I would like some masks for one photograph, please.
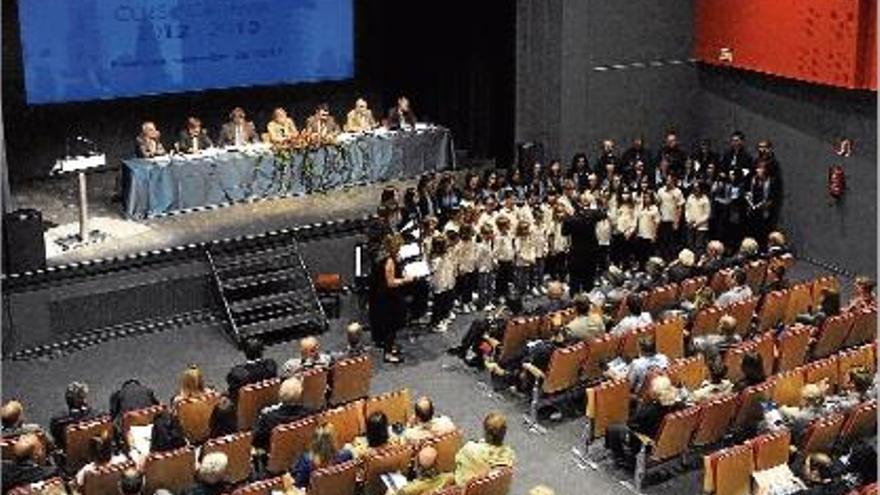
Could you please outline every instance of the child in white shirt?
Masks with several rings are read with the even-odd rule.
[[[531,276],[536,259],[536,251],[531,234],[532,230],[531,225],[527,220],[523,219],[517,224],[514,246],[515,250],[514,266],[515,264],[515,278],[517,291],[522,297],[532,291]]]
[[[442,333],[446,331],[450,322],[453,318],[452,311],[454,300],[455,276],[455,263],[451,252],[448,248],[448,242],[446,236],[436,236],[432,242],[430,257],[430,264],[432,272],[431,283],[433,303],[431,323],[435,326],[435,330]]]
[[[458,267],[457,288],[458,298],[462,305],[463,312],[470,313],[475,309],[472,304],[476,287],[476,250],[475,235],[474,228],[470,225],[466,224],[461,227],[459,234],[460,240],[458,251]]]
[[[642,207],[637,211],[638,239],[639,244],[638,253],[638,258],[639,262],[642,267],[653,254],[655,249],[659,228],[661,221],[661,215],[657,205],[654,204],[653,193],[644,193]]]
[[[475,264],[477,275],[477,305],[485,311],[492,311],[494,307],[491,302],[494,292],[496,266],[494,252],[495,232],[490,224],[484,224],[480,231],[480,234],[475,245]]]
[[[507,297],[513,279],[515,254],[511,221],[506,215],[500,215],[496,221],[497,232],[495,237],[494,248],[494,256],[497,264],[496,279],[496,298],[502,301]]]

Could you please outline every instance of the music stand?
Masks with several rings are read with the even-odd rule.
[[[107,157],[103,153],[83,156],[68,157],[58,160],[53,168],[51,175],[59,176],[78,173],[79,203],[79,233],[67,236],[56,241],[65,251],[84,245],[105,240],[108,235],[98,230],[90,230],[88,226],[89,216],[88,212],[87,179],[86,172],[105,166]]]

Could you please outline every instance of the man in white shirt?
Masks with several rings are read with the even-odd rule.
[[[630,294],[626,300],[629,315],[623,318],[611,329],[610,333],[619,336],[631,330],[649,325],[653,322],[650,313],[642,311],[642,304],[641,297],[637,294]]]
[[[746,282],[747,279],[745,271],[741,269],[737,269],[731,274],[732,287],[727,291],[719,295],[715,301],[715,306],[720,307],[726,307],[736,303],[744,301],[752,297],[753,294],[751,289]]]
[[[667,177],[665,186],[659,190],[657,194],[661,219],[658,234],[658,251],[666,262],[678,253],[678,240],[681,215],[685,200],[682,192],[677,186],[677,180],[674,174],[670,173]]]
[[[688,230],[688,246],[696,253],[702,253],[708,239],[709,223],[711,211],[711,203],[705,192],[705,185],[698,182],[695,186],[693,192],[686,202],[685,207],[685,219]]]

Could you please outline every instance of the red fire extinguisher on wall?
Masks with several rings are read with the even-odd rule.
[[[837,163],[830,166],[828,172],[828,192],[832,203],[838,203],[842,198],[846,189],[846,178],[844,169],[842,165]]]

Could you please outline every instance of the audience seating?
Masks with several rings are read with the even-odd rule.
[[[815,279],[811,288],[812,300],[812,304],[813,308],[818,308],[821,303],[822,293],[823,289],[831,289],[839,293],[840,289],[840,283],[836,276],[830,275],[825,275]]]
[[[360,356],[337,361],[331,368],[330,375],[332,386],[328,402],[330,406],[335,406],[363,398],[368,397],[372,372],[372,360],[368,353]]]
[[[753,297],[744,301],[738,302],[721,309],[722,314],[731,315],[736,319],[736,333],[741,336],[746,336],[750,330],[753,315],[760,299],[757,297]]]
[[[790,293],[789,289],[788,290],[773,291],[765,295],[758,316],[758,323],[757,330],[760,332],[768,330],[775,327],[781,322],[785,322],[786,310]]]
[[[683,410],[670,413],[665,415],[655,438],[649,438],[636,432],[643,445],[637,456],[634,482],[636,489],[641,491],[644,479],[651,470],[668,462],[676,460],[685,454],[688,448],[690,440],[698,423],[700,414],[700,406],[694,406]]]
[[[799,368],[779,374],[775,376],[772,398],[778,405],[783,406],[799,407],[802,405],[801,392],[805,384],[805,374],[803,368]]]
[[[13,489],[8,492],[8,495],[67,495],[67,490],[63,479],[59,477],[47,479],[42,483],[34,485],[24,485]]]
[[[719,321],[723,314],[722,309],[713,306],[709,306],[698,311],[695,315],[691,330],[691,336],[694,337],[715,333],[717,329]]]
[[[431,446],[435,448],[438,454],[436,462],[436,466],[439,472],[452,472],[455,468],[455,457],[463,444],[464,440],[463,431],[456,429],[455,430],[439,435],[427,439],[422,442],[420,448],[426,446]]]
[[[316,418],[308,417],[301,420],[276,426],[273,430],[270,437],[270,444],[268,461],[266,470],[274,474],[282,474],[288,471],[292,465],[310,446],[313,433],[318,425]],[[339,439],[340,444],[344,443]]]
[[[628,361],[639,357],[639,341],[644,338],[654,338],[654,328],[653,324],[648,324],[625,332],[620,337],[620,347],[615,356],[619,356]]]
[[[586,378],[589,381],[600,379],[603,375],[604,365],[613,359],[618,355],[618,350],[621,344],[621,337],[609,333],[604,335],[587,341],[587,357],[584,365]]]
[[[135,463],[129,460],[128,462],[98,466],[93,471],[86,473],[81,491],[82,495],[101,495],[114,494],[118,492],[118,484],[123,472],[128,469],[135,467]]]
[[[67,425],[65,432],[65,466],[66,471],[73,473],[91,461],[90,455],[89,444],[92,437],[104,435],[112,436],[113,427],[111,418],[107,416],[100,417]]]
[[[876,359],[875,352],[876,348],[874,344],[868,344],[857,348],[841,352],[837,355],[838,373],[837,383],[841,387],[847,386],[850,382],[849,375],[850,370],[854,368],[864,368],[873,373],[876,372]]]
[[[784,320],[786,324],[794,324],[798,315],[810,312],[812,308],[812,283],[807,282],[803,282],[794,285],[789,290],[789,294],[785,310],[785,315]]]
[[[772,377],[765,382],[746,388],[739,393],[737,412],[733,425],[738,428],[742,427],[754,419],[755,415],[760,413],[760,401],[761,401],[771,396],[775,385],[775,379]]]
[[[704,276],[697,277],[691,278],[682,281],[679,287],[679,300],[693,300],[696,295],[708,282],[708,278]]]
[[[167,409],[165,405],[160,404],[154,406],[125,412],[122,417],[121,424],[121,431],[123,436],[127,441],[129,429],[133,426],[146,426],[152,424],[155,417],[159,414]]]
[[[215,392],[211,391],[202,394],[196,397],[189,397],[178,402],[176,408],[176,413],[186,437],[191,443],[200,444],[210,436],[210,419],[213,411],[220,399],[220,395]]]
[[[227,480],[232,483],[238,483],[246,480],[251,475],[252,465],[251,460],[252,436],[252,432],[241,432],[209,440],[202,446],[201,455],[213,452],[221,452],[225,454],[228,460],[227,475]]]
[[[365,430],[365,400],[357,400],[348,404],[324,411],[317,417],[318,423],[328,423],[333,425],[336,433],[336,438],[341,443],[351,442],[357,436],[362,435]]]
[[[681,386],[692,391],[699,387],[702,382],[708,377],[708,369],[703,354],[691,357],[679,359],[671,363],[665,372],[675,386]]]
[[[751,476],[754,469],[754,464],[751,450],[748,446],[740,445],[717,451],[704,457],[704,464],[703,489],[704,493],[713,493],[717,495],[741,495],[750,493],[751,483]]]
[[[653,330],[656,346],[658,352],[665,355],[671,360],[677,359],[684,356],[684,334],[685,322],[681,317],[675,316],[664,320],[653,325]]]
[[[710,286],[716,295],[727,291],[730,287],[730,279],[734,271],[734,268],[726,268],[715,273],[710,280]]]
[[[469,481],[466,485],[463,491],[464,495],[508,495],[512,482],[513,472],[512,468],[507,467],[494,470],[486,475]]]
[[[727,396],[709,401],[701,404],[701,410],[698,423],[695,429],[691,443],[694,447],[702,447],[716,444],[721,441],[734,417],[736,410],[736,396],[732,394]]]
[[[822,358],[834,353],[841,347],[849,334],[855,320],[855,316],[851,313],[846,313],[834,316],[826,319],[816,333],[817,333],[811,354],[813,359]]]
[[[811,422],[807,427],[800,445],[797,449],[805,454],[816,452],[830,452],[838,437],[844,422],[845,418],[842,414],[835,413],[819,418]]]
[[[281,477],[276,477],[268,479],[254,482],[237,489],[231,495],[271,495],[275,491],[283,491],[284,483]]]
[[[363,476],[364,492],[367,495],[384,495],[386,491],[380,477],[383,473],[396,472],[407,473],[411,466],[414,450],[412,445],[405,444],[386,447],[365,457],[364,462],[364,472]]]
[[[308,495],[355,495],[357,487],[357,477],[360,466],[360,462],[356,460],[353,460],[319,469],[312,472],[309,482]]]
[[[751,448],[753,453],[755,470],[758,471],[768,469],[780,465],[789,463],[791,434],[787,429],[775,432],[767,433],[746,441],[745,444]]]
[[[246,431],[252,428],[261,410],[265,407],[278,402],[278,393],[282,381],[279,377],[247,385],[240,388],[238,393],[237,406],[238,426],[240,431]]]
[[[175,493],[183,491],[195,484],[195,467],[196,457],[194,448],[187,447],[172,451],[159,453],[151,453],[147,458],[143,467],[145,479],[145,493],[152,493],[162,487]]]
[[[678,285],[674,284],[667,284],[653,289],[647,292],[644,296],[643,310],[655,315],[662,311],[670,308],[676,304],[678,300]]]
[[[806,362],[812,331],[812,327],[797,324],[787,328],[777,337],[776,344],[777,351],[776,368],[776,373],[788,371],[800,366]]]
[[[513,318],[506,324],[501,343],[495,343],[496,348],[500,346],[500,350],[497,359],[499,363],[505,363],[514,357],[518,355],[528,340],[536,338],[539,334],[542,320],[538,317],[530,317],[526,318]]]
[[[772,332],[767,332],[747,341],[745,341],[736,347],[729,350],[724,354],[724,362],[727,367],[727,378],[734,382],[736,382],[742,378],[741,363],[743,358],[746,353],[754,351],[761,355],[763,362],[764,372],[766,376],[772,375],[775,362],[775,353],[774,338]]]
[[[326,404],[327,390],[329,371],[326,367],[315,367],[304,371],[298,375],[302,382],[302,387],[303,391],[302,398],[302,404],[307,408],[313,410],[320,410],[324,408]]]
[[[854,322],[849,334],[845,340],[844,347],[849,347],[877,341],[877,312],[876,308],[855,311]]]
[[[586,413],[587,423],[585,436],[588,443],[595,438],[603,437],[608,426],[617,423],[626,423],[629,416],[630,398],[630,386],[628,381],[624,380],[605,381],[594,387],[588,388],[586,392]]]
[[[571,389],[580,383],[581,371],[588,354],[587,345],[583,342],[579,342],[570,346],[555,350],[552,354],[546,372],[542,371],[530,363],[526,363],[522,366],[526,371],[532,374],[534,379],[530,404],[530,414],[533,421],[537,421],[537,414],[540,406],[555,403],[557,393]]]
[[[858,439],[872,436],[876,434],[877,430],[877,400],[869,400],[853,408],[848,414],[844,423],[841,428],[838,444],[844,448]]]
[[[367,399],[364,408],[363,417],[368,418],[373,413],[379,411],[383,412],[387,417],[389,425],[399,424],[404,425],[408,424],[412,409],[410,392],[408,388],[391,392],[372,397]]]
[[[804,366],[806,383],[816,383],[825,380],[832,389],[836,388],[838,375],[838,356],[834,355],[823,359],[812,362]]]
[[[764,284],[767,272],[768,264],[767,260],[756,260],[746,263],[743,267],[746,277],[746,282],[753,292],[759,293]]]

